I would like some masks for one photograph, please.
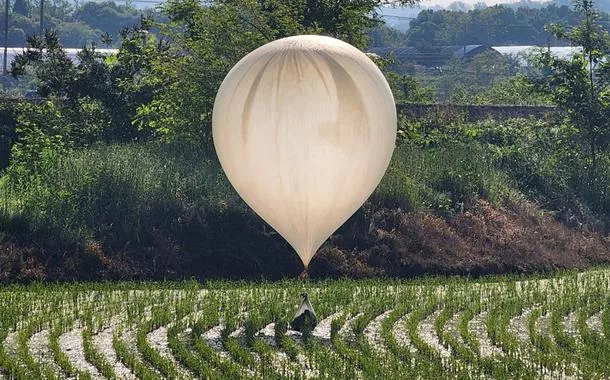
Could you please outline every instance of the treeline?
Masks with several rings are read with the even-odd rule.
[[[81,48],[87,44],[93,43],[97,44],[108,43],[112,46],[117,46],[121,28],[138,24],[141,12],[128,5],[119,5],[112,1],[98,2],[91,1],[82,3],[63,0],[44,1],[43,29],[56,31],[62,44],[66,47],[75,48]],[[26,40],[27,36],[40,33],[40,5],[39,1],[23,0],[15,0],[9,10],[9,26],[7,47],[22,47],[27,45]]]
[[[423,49],[435,46],[446,45],[480,44],[493,45],[554,45],[565,44],[565,41],[559,40],[546,30],[545,26],[549,24],[558,24],[566,26],[576,26],[582,19],[578,12],[565,5],[559,6],[551,4],[541,8],[516,8],[505,5],[498,5],[486,8],[477,8],[466,11],[438,10],[424,10],[414,19],[410,22],[410,28],[404,33],[384,27],[377,28],[371,32],[371,46],[382,47],[415,46]],[[598,21],[607,31],[610,27],[610,19],[607,13],[601,13]]]

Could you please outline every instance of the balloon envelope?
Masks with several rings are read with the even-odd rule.
[[[396,131],[396,110],[391,90],[379,69],[367,56],[353,46],[334,38],[318,36],[295,36],[271,42],[253,51],[236,64],[224,79],[216,97],[213,114],[213,139],[220,162],[229,180],[248,205],[286,239],[296,251],[306,267],[322,243],[360,207],[375,189],[387,168],[395,145]]]

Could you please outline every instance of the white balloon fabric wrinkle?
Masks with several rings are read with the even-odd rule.
[[[329,37],[315,36],[294,36],[271,42],[250,53],[234,66],[222,83],[215,101],[213,116],[213,139],[220,162],[229,180],[244,201],[291,244],[306,268],[322,243],[360,207],[375,189],[387,168],[394,148],[396,135],[396,109],[390,88],[378,67],[363,53],[349,44]]]

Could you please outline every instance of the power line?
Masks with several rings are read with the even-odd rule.
[[[44,0],[40,0],[40,35],[42,36],[44,32],[43,24],[44,16],[44,11],[43,13],[44,7]]]
[[[9,11],[8,13],[9,7],[9,0],[5,0],[5,22],[4,39],[4,43],[3,64],[3,75],[7,75],[7,57],[8,35],[8,21]]]

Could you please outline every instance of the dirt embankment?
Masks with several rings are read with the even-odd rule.
[[[560,269],[581,268],[597,264],[610,262],[610,237],[605,237],[598,233],[571,229],[556,221],[553,217],[530,204],[515,204],[502,208],[497,208],[484,201],[478,201],[473,209],[452,217],[446,218],[427,213],[404,213],[397,210],[384,210],[373,215],[366,237],[359,242],[356,237],[350,248],[349,233],[334,247],[326,247],[319,255],[312,269],[315,275],[330,273],[355,277],[377,275],[402,277],[423,274],[458,274],[481,275],[490,274],[546,272]]]
[[[524,203],[498,208],[484,201],[478,201],[471,210],[447,218],[429,213],[407,213],[397,209],[383,209],[368,215],[359,211],[322,247],[312,262],[310,270],[312,278],[349,276],[358,278],[378,276],[403,277],[425,274],[466,274],[473,275],[544,272],[561,269],[578,268],[610,262],[610,238],[594,232],[570,229],[531,204]],[[286,242],[257,219],[225,215],[220,223],[200,225],[194,220],[179,233],[171,236],[155,231],[152,239],[143,244],[133,242],[121,247],[110,247],[101,241],[92,240],[85,243],[68,245],[53,241],[29,241],[4,234],[0,242],[0,281],[60,280],[177,279],[189,278],[272,279],[297,276],[302,269],[299,259]]]

